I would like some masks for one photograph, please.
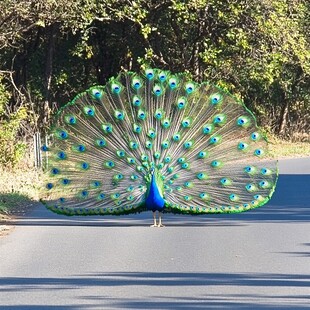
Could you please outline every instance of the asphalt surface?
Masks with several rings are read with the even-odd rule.
[[[150,213],[119,217],[102,217],[70,218],[53,214],[40,205],[28,216],[18,221],[15,228],[9,235],[0,238],[0,309],[186,309],[310,309],[310,157],[306,158],[279,161],[280,175],[276,191],[271,201],[264,207],[241,214],[192,217],[194,216],[168,215],[164,217],[165,228],[149,228],[152,218]]]

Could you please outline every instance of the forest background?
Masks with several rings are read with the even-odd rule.
[[[0,5],[0,164],[1,170],[10,172],[0,191],[15,190],[8,180],[19,169],[33,170],[32,151],[33,134],[40,132],[43,136],[50,126],[54,113],[77,94],[93,85],[102,84],[122,70],[136,71],[149,66],[179,72],[186,72],[197,82],[207,80],[224,88],[242,100],[254,113],[259,124],[267,134],[280,144],[285,139],[298,146],[301,153],[309,152],[310,112],[310,0],[192,0],[148,0],[1,0]],[[26,181],[21,178],[19,189]],[[30,184],[37,182],[31,178]]]

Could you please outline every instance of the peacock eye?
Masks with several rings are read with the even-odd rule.
[[[106,145],[106,141],[102,139],[100,139],[96,140],[96,142],[97,146],[102,147],[104,147]],[[80,151],[81,152],[85,151],[85,147],[81,145],[78,147],[79,152]]]
[[[237,125],[241,127],[244,127],[245,128],[249,126],[250,122],[249,118],[245,116],[240,116],[237,120]]]
[[[46,186],[47,189],[49,190],[53,188],[55,186],[51,183],[47,183]]]
[[[169,81],[169,85],[171,89],[173,89],[177,87],[177,80],[174,78],[170,78]]]
[[[101,93],[98,91],[97,90],[94,94],[94,97],[98,99],[101,97]]]
[[[193,144],[193,142],[191,141],[186,141],[184,144],[184,148],[187,149],[191,148]]]
[[[210,144],[215,144],[220,140],[216,137],[211,137],[210,140]]]
[[[52,171],[51,169],[52,174],[56,175],[60,173],[59,169],[57,168],[52,168]]]
[[[165,81],[167,77],[165,73],[161,72],[158,77],[161,82]]]
[[[142,101],[141,102],[141,98],[137,96],[134,96],[132,102],[133,105],[136,106],[140,106]]]
[[[75,125],[77,122],[77,120],[75,116],[73,115],[68,115],[66,116],[65,117],[65,122],[71,125]]]
[[[211,166],[214,168],[220,168],[223,164],[221,161],[215,160],[211,162]]]
[[[198,154],[198,158],[201,159],[205,158],[207,156],[207,152],[203,151],[200,151]]]
[[[146,118],[146,112],[143,110],[139,110],[138,113],[138,118],[141,120],[145,120]]]
[[[91,91],[91,95],[96,99],[100,99],[102,96],[102,91],[98,89],[92,89]]]
[[[263,155],[263,153],[264,153],[262,149],[257,149],[254,151],[254,155],[259,157]]]
[[[158,85],[156,85],[153,87],[153,91],[156,96],[157,96],[161,95],[162,91],[162,88]]]
[[[172,157],[168,156],[164,159],[165,163],[167,163],[171,162],[171,158]]]
[[[150,80],[154,78],[154,73],[153,69],[147,69],[145,73],[148,80],[149,79]]]
[[[212,105],[219,105],[222,101],[223,98],[221,94],[217,93],[214,94],[210,96],[210,101]]]
[[[138,147],[138,143],[134,142],[130,142],[129,144],[130,148],[135,149],[139,148]]]
[[[82,169],[86,169],[85,170],[89,168],[89,164],[85,162],[84,161],[81,165]]]
[[[165,119],[161,122],[161,126],[165,129],[168,129],[170,127],[171,123],[169,119]]]
[[[121,86],[118,84],[114,83],[111,85],[111,89],[114,94],[119,94],[121,90]]]
[[[45,145],[44,144],[41,148],[41,149],[43,152],[47,152],[49,150],[47,146]]]
[[[68,137],[68,135],[66,131],[61,131],[60,133],[60,137],[64,139]]]
[[[168,141],[164,141],[162,144],[162,146],[165,150],[166,149],[169,147],[169,142]]]
[[[185,86],[186,93],[189,94],[190,94],[194,91],[195,87],[193,83],[187,83]]]
[[[259,140],[260,136],[261,135],[257,132],[253,132],[251,135],[251,140],[254,141],[255,141]]]
[[[140,80],[136,78],[134,78],[132,84],[133,88],[137,90],[141,88],[142,84]]]
[[[65,159],[66,158],[66,154],[65,153],[61,151],[61,152],[58,153],[58,158],[61,159]]]

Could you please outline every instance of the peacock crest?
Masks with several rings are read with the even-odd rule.
[[[232,96],[217,87],[207,83],[198,84],[187,79],[185,74],[177,74],[157,69],[148,69],[141,74],[126,72],[111,80],[104,86],[93,87],[78,96],[59,111],[53,129],[53,142],[51,146],[43,146],[43,150],[48,152],[49,160],[46,206],[52,211],[68,215],[92,215],[123,214],[140,212],[151,208],[153,203],[149,196],[154,194],[163,204],[162,209],[167,212],[200,214],[241,212],[264,205],[270,198],[275,188],[277,177],[277,163],[267,158],[267,141],[256,125],[255,118],[249,110]]]

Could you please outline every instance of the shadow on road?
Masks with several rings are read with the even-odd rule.
[[[307,251],[303,252],[283,252],[281,253],[292,255],[290,256],[303,257],[310,257],[310,251]],[[309,248],[310,244],[310,243],[304,243],[300,245],[304,246],[308,246]],[[310,296],[309,294],[309,298],[310,300]],[[309,285],[310,287],[310,284]]]
[[[293,290],[297,287],[309,288],[310,280],[310,275],[299,274],[231,273],[170,273],[162,272],[158,273],[152,272],[148,273],[142,272],[115,272],[109,273],[79,275],[68,278],[28,278],[12,277],[0,279],[0,292],[10,291],[15,292],[47,291],[55,295],[57,290],[72,290],[93,287],[102,287],[103,296],[93,295],[80,297],[81,305],[66,305],[60,306],[48,305],[14,306],[7,306],[6,309],[88,309],[100,307],[100,303],[104,303],[104,308],[133,309],[212,309],[216,308],[223,309],[274,309],[279,307],[279,300],[281,304],[280,309],[308,309],[309,295],[283,295],[272,294],[273,288],[284,287],[289,287]],[[154,300],[133,297],[125,293],[123,298],[109,298],[106,288],[123,287],[124,294],[128,286],[136,287],[143,286],[163,287],[169,290],[172,286],[174,291],[180,291],[183,296],[176,299],[165,296],[153,296]],[[250,287],[262,287],[267,287],[271,290],[270,294],[233,294],[235,288],[242,287],[249,291]],[[216,294],[209,294],[210,288],[218,287],[221,292],[225,291],[225,287],[231,287],[231,294],[220,293]],[[206,293],[195,299],[189,293],[197,288]],[[268,301],[268,305],[258,301],[261,299]]]
[[[310,193],[309,189],[310,179],[310,175],[291,174],[285,175],[279,175],[279,178],[276,190],[272,198],[268,204],[260,208],[250,211],[238,214],[203,215],[199,216],[181,215],[175,215],[167,214],[164,216],[166,224],[170,227],[181,226],[240,226],[247,225],[247,222],[259,222],[263,221],[264,223],[299,222],[304,223],[310,221]],[[46,210],[44,206],[40,205],[35,211],[13,223],[13,225],[58,226],[92,226],[111,227],[148,226],[152,221],[150,211],[140,214],[121,216],[112,216],[98,217],[94,216],[82,217],[69,217],[55,214]]]

